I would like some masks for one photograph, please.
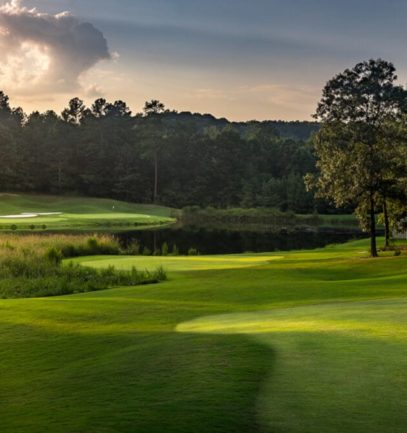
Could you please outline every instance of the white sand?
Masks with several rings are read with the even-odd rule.
[[[27,213],[23,213],[16,215],[10,215],[0,216],[0,218],[7,219],[18,219],[31,218],[35,218],[41,216],[45,216],[62,215],[62,212],[57,212],[37,213],[33,213],[25,212]]]

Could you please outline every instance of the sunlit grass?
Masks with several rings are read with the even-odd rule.
[[[114,266],[118,269],[130,269],[134,266],[144,269],[151,269],[161,265],[170,271],[187,271],[196,270],[227,269],[250,267],[264,265],[272,261],[279,260],[284,257],[276,255],[254,255],[250,256],[230,255],[224,255],[222,256],[198,256],[186,257],[182,256],[174,257],[164,257],[160,256],[156,257],[146,256],[123,256],[119,257],[111,256],[101,256],[78,258],[73,260],[74,263],[79,263],[85,266],[97,268],[104,268],[110,266]]]
[[[238,313],[227,315],[211,316],[194,320],[177,325],[177,331],[181,332],[224,333],[254,334],[291,332],[300,333],[337,333],[355,336],[403,340],[407,341],[407,298],[396,298],[391,300],[343,303],[282,309],[251,313]]]
[[[151,226],[162,224],[169,224],[174,222],[171,209],[159,206],[127,203],[115,200],[90,198],[56,196],[46,195],[5,194],[0,194],[0,230],[13,230],[65,230],[72,229],[76,230],[105,229],[109,227],[120,227]],[[56,215],[41,215],[29,218],[11,218],[7,217],[27,213],[47,213],[55,211]]]
[[[199,257],[116,257],[101,258],[91,263],[92,258],[82,258],[84,264],[103,267],[123,259],[122,266],[154,267],[163,260],[168,263],[169,281],[153,286],[131,287],[46,299],[0,301],[0,346],[2,350],[0,364],[1,426],[6,432],[35,433],[46,431],[65,433],[94,431],[104,433],[191,433],[224,432],[345,433],[404,433],[407,422],[407,322],[407,254],[368,259],[366,240],[325,249],[271,254]]]
[[[404,408],[407,396],[405,371],[407,367],[407,298],[397,298],[391,300],[339,303],[324,305],[301,307],[254,313],[242,313],[205,317],[180,324],[176,327],[179,332],[193,333],[244,334],[269,347],[278,354],[274,371],[265,382],[260,398],[264,426],[267,431],[304,432],[313,431],[340,432],[346,425],[346,431],[359,432],[380,432],[384,425],[392,425],[391,432],[402,432],[406,418]]]

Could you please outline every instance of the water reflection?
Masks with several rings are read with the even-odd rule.
[[[334,243],[342,243],[349,240],[363,237],[362,233],[355,231],[288,231],[268,232],[213,230],[198,228],[172,228],[168,229],[124,232],[116,235],[121,242],[125,246],[136,241],[140,244],[141,250],[147,248],[153,252],[161,249],[165,242],[171,252],[175,244],[180,254],[187,254],[189,249],[196,249],[202,254],[221,254],[251,252],[287,251],[297,249],[310,249],[322,247]]]

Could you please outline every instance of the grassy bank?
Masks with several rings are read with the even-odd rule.
[[[42,195],[8,194],[2,193],[0,197],[0,231],[41,231],[48,230],[91,231],[128,230],[159,226],[175,222],[172,209],[160,206],[135,204],[106,199]]]
[[[384,433],[404,433],[407,422],[407,386],[405,373],[407,366],[407,254],[395,256],[389,251],[379,259],[368,259],[366,240],[319,250],[270,254],[197,257],[127,257],[81,258],[81,263],[102,269],[111,264],[126,271],[134,265],[154,269],[162,263],[168,270],[169,280],[159,285],[131,287],[45,299],[0,300],[2,330],[0,337],[2,352],[0,367],[2,405],[1,419],[4,432],[41,433],[46,430],[58,433],[84,433],[90,431],[109,433],[150,433],[265,432]]]
[[[115,286],[132,286],[151,283],[156,283],[166,278],[165,271],[160,267],[151,271],[143,270],[137,270],[134,266],[127,270],[118,270],[113,266],[109,266],[105,269],[99,269],[86,268],[78,264],[71,263],[67,266],[62,266],[63,259],[92,254],[120,254],[122,251],[116,240],[108,236],[90,236],[56,235],[43,236],[33,235],[29,236],[3,235],[0,238],[0,298],[22,298],[54,296],[93,291],[109,288]]]

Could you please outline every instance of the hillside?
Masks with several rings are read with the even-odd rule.
[[[2,193],[0,197],[0,230],[93,230],[114,228],[118,229],[123,228],[127,229],[137,226],[152,226],[174,222],[171,209],[161,206],[136,204],[108,199],[72,197],[45,195],[13,194]]]

